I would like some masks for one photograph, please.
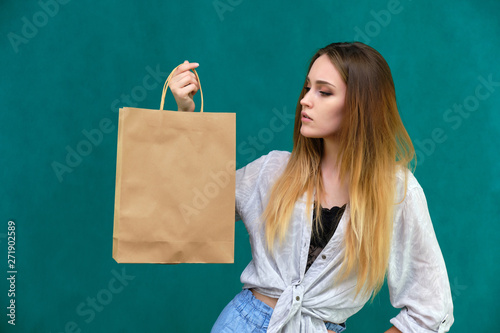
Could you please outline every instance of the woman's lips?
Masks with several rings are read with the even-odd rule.
[[[302,117],[301,120],[304,121],[308,122],[312,121],[312,117],[311,119],[306,112],[302,111],[301,113]]]

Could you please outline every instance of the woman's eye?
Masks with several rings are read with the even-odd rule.
[[[333,95],[332,93],[321,91],[318,92],[323,96],[329,96]],[[304,87],[304,89],[306,93],[310,91],[312,89],[309,87]]]

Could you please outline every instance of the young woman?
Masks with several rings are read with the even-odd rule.
[[[376,50],[362,43],[333,43],[319,50],[312,58],[296,109],[292,152],[273,151],[236,171],[236,219],[242,218],[249,233],[253,258],[242,274],[243,290],[223,309],[211,332],[343,332],[346,319],[360,310],[367,301],[379,291],[386,276],[392,305],[402,311],[389,321],[394,325],[386,332],[447,332],[454,320],[452,299],[445,263],[435,235],[422,189],[410,170],[414,156],[414,148],[398,113],[394,85],[388,64]],[[172,77],[171,88],[180,111],[194,111],[193,96],[200,87],[191,70],[199,65],[185,61]]]

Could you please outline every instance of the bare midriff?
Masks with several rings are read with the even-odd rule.
[[[253,289],[250,289],[253,294],[255,297],[257,299],[261,301],[267,305],[274,309],[277,303],[278,299],[276,298],[269,297],[261,294],[262,293],[259,293]]]

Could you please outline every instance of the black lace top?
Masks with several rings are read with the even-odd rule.
[[[308,261],[307,260],[306,271],[307,271],[314,261],[319,255],[334,234],[341,218],[344,212],[346,204],[341,207],[335,206],[329,209],[327,208],[321,208],[322,215],[321,220],[323,231],[321,235],[318,235],[314,232],[312,232],[309,250]],[[313,217],[313,222],[316,216],[315,212],[315,208],[314,206]]]

